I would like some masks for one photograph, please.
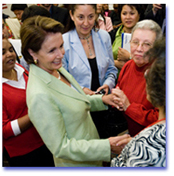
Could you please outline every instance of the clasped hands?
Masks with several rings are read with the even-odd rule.
[[[130,104],[129,100],[123,91],[118,87],[114,88],[116,89],[112,89],[112,95],[113,93],[116,97],[114,99],[115,105],[116,103],[116,108],[121,111],[126,111],[126,110]]]
[[[132,140],[132,137],[128,134],[124,134],[124,135],[113,137],[108,138],[110,143],[111,149],[112,152],[118,154],[120,154],[122,150],[128,142]]]
[[[122,90],[118,87],[117,87],[113,89],[112,90],[111,94],[107,95],[108,96],[103,96],[102,99],[104,103],[115,107],[120,111],[126,111],[126,110],[130,104],[129,100]]]

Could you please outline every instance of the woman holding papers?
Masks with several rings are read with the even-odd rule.
[[[130,53],[125,49],[121,48],[122,44],[122,33],[131,33],[132,29],[139,20],[140,19],[141,9],[141,5],[135,4],[121,4],[117,7],[119,8],[122,24],[121,26],[117,28],[110,32],[111,38],[113,44],[112,46],[112,50],[113,52],[115,65],[119,71],[120,71],[123,66],[130,58]]]
[[[145,20],[138,22],[135,26],[132,31],[131,46],[131,53],[132,59],[125,64],[121,70],[116,87],[116,89],[114,89],[114,93],[117,97],[118,109],[123,112],[123,116],[127,119],[128,127],[129,132],[131,136],[135,135],[144,128],[158,119],[158,109],[154,108],[152,104],[147,100],[146,95],[146,82],[144,77],[144,73],[146,69],[150,64],[148,60],[143,58],[144,53],[146,52],[153,46],[154,42],[162,37],[162,31],[159,25],[155,22],[151,20]]]

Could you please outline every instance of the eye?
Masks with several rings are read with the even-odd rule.
[[[89,15],[89,19],[93,19],[94,17],[94,15]]]
[[[77,17],[81,20],[84,18],[83,15],[80,15]]]
[[[7,50],[3,49],[2,50],[3,55],[7,52],[5,51]]]
[[[127,13],[128,12],[123,12],[122,15],[126,15]]]
[[[10,52],[14,52],[14,51],[13,47],[10,47],[9,50]]]
[[[132,41],[133,44],[138,45],[139,42],[137,41]]]
[[[54,52],[55,48],[54,48],[50,50],[49,53],[50,53]]]
[[[60,46],[61,50],[64,46],[64,44],[60,45]]]
[[[143,46],[148,49],[149,48],[151,47],[151,44],[149,43],[143,43]]]
[[[144,43],[145,46],[151,46],[151,44],[149,43]]]
[[[133,15],[136,13],[132,12],[129,14]]]

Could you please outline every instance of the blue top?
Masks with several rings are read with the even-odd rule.
[[[63,66],[76,80],[80,85],[82,88],[85,87],[91,89],[91,86],[92,74],[89,62],[82,44],[78,36],[76,29],[75,29],[63,34],[63,36],[65,53],[64,57],[62,61],[63,62]],[[92,32],[92,36],[93,42],[96,58],[98,69],[100,86],[104,85],[102,84],[106,84],[109,86],[110,90],[115,86],[115,81],[117,73],[117,69],[114,65],[114,61],[113,57],[111,41],[109,34],[105,31],[100,29],[96,33],[93,29]]]

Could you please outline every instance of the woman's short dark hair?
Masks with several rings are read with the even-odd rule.
[[[11,7],[11,11],[20,10],[24,10],[27,6],[27,4],[12,4]]]
[[[152,103],[154,107],[158,107],[163,106],[165,110],[166,95],[165,97],[166,91],[165,86],[166,88],[166,81],[165,83],[166,77],[166,51],[165,44],[165,40],[164,38],[161,40],[159,40],[155,42],[153,48],[152,48],[145,54],[145,58],[147,56],[149,56],[150,62],[154,61],[150,68],[147,72],[146,77],[145,75],[147,86],[147,93],[149,94],[151,102]]]
[[[32,5],[26,8],[25,9],[22,15],[21,21],[24,22],[24,20],[28,19],[27,18],[39,15],[42,16],[50,17],[51,15],[49,11],[43,7],[35,5]]]
[[[28,64],[34,63],[33,57],[32,57],[28,51],[30,49],[35,52],[38,52],[41,48],[42,44],[44,41],[48,33],[63,33],[64,26],[59,22],[53,19],[48,17],[34,16],[35,17],[31,17],[25,20],[22,26],[21,25],[20,35],[22,46],[22,54],[24,57],[24,58]]]

